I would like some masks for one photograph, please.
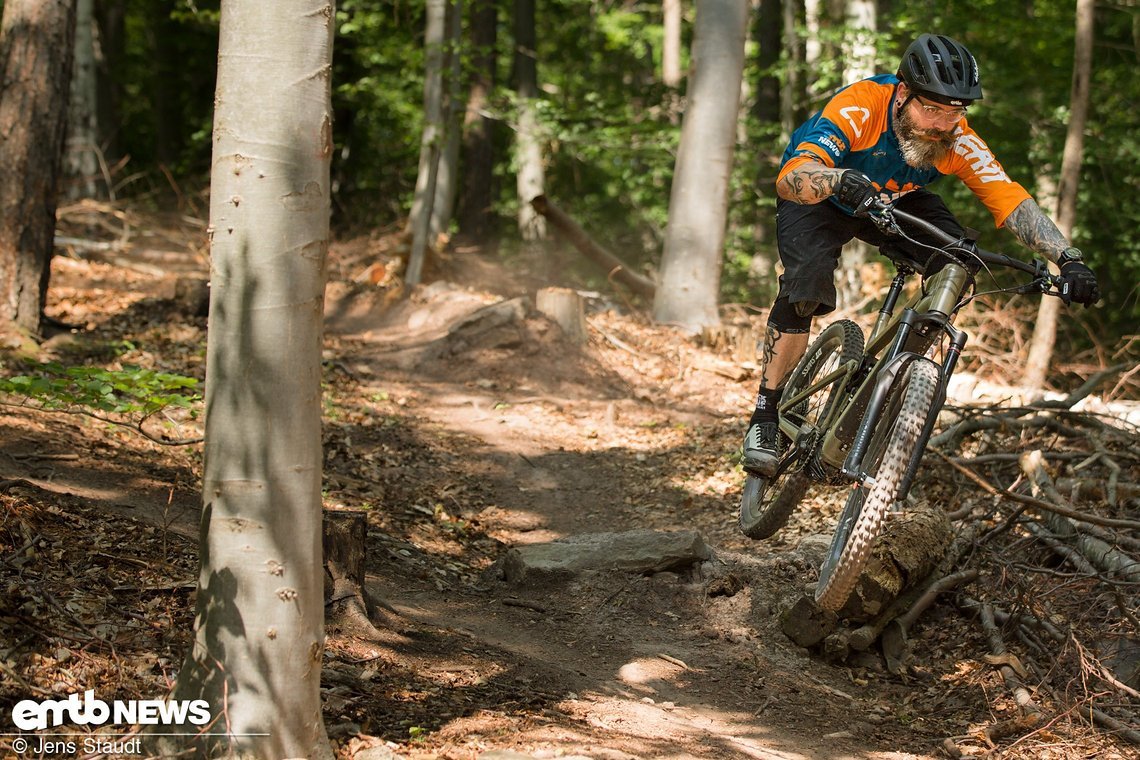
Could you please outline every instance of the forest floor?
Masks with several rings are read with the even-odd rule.
[[[842,659],[795,645],[781,629],[781,616],[810,590],[842,497],[814,492],[785,530],[769,542],[750,542],[736,527],[740,442],[755,389],[754,365],[649,319],[611,293],[588,297],[589,340],[576,346],[532,307],[537,287],[564,284],[547,266],[464,247],[436,260],[427,285],[405,294],[398,285],[399,236],[378,234],[337,244],[332,251],[326,313],[324,454],[325,508],[363,510],[368,516],[367,590],[385,604],[374,637],[330,621],[323,675],[325,722],[340,758],[590,757],[600,760],[663,758],[895,759],[964,756],[1135,758],[1136,747],[1122,737],[1135,687],[1107,688],[1077,667],[1063,644],[1041,672],[1016,666],[1041,712],[1028,724],[1007,681],[1010,662],[961,604],[939,601],[912,628],[909,660],[893,673],[875,649]],[[128,428],[85,416],[5,406],[0,411],[0,718],[6,728],[14,701],[98,690],[100,698],[153,699],[167,692],[189,641],[196,578],[201,446],[158,445]],[[204,378],[206,324],[199,301],[207,273],[201,228],[182,219],[109,252],[83,252],[54,259],[49,314],[85,328],[48,340],[40,358],[113,367],[137,365]],[[513,549],[562,539],[643,529],[698,532],[713,558],[660,571],[632,573],[605,567],[523,581],[504,577],[502,559]],[[945,510],[1001,526],[1000,500],[930,455],[915,491]],[[1023,532],[1013,542],[979,546],[979,597],[1039,565]],[[1092,604],[1087,580],[1052,563],[1046,586],[1021,585],[1019,594],[1049,596],[1057,620],[1077,621]],[[1140,481],[1137,427],[1120,422],[1122,433],[1091,433],[1116,468],[1114,487]],[[1056,452],[1057,475],[1071,472],[1079,444],[1047,427],[1020,429],[992,445]],[[1089,724],[1088,704],[1107,694],[1122,723],[1114,730]],[[1135,586],[1125,586],[1113,640],[1135,643],[1137,630],[1118,635],[1120,619],[1136,612]],[[1113,496],[1109,515],[1140,520],[1137,498]],[[178,439],[201,436],[200,421],[184,418],[163,432]],[[1099,368],[1068,356],[1075,376]],[[1085,413],[1117,425],[1104,405]],[[760,315],[740,310],[736,318],[760,326]],[[0,737],[0,755],[16,757],[11,741]],[[1010,651],[1033,659],[1011,638]]]

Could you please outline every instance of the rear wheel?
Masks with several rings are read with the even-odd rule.
[[[784,526],[802,499],[810,482],[801,464],[769,478],[748,474],[743,488],[738,520],[741,531],[752,539],[768,538]],[[857,360],[862,356],[864,338],[859,326],[850,320],[840,320],[826,327],[809,347],[789,377],[781,397],[790,400],[812,386],[818,378],[824,377],[849,361]],[[804,431],[800,434],[814,436],[811,440],[791,443],[809,451],[813,448],[819,422],[825,418],[836,398],[838,386],[833,382],[815,390],[791,408],[781,410],[781,414]]]
[[[913,360],[897,381],[864,456],[863,468],[873,480],[873,485],[856,487],[851,492],[840,516],[832,542],[820,572],[815,594],[816,601],[821,608],[836,612],[846,603],[870,555],[871,549],[881,530],[883,521],[897,497],[899,488],[933,402],[939,379],[939,368],[927,359]]]

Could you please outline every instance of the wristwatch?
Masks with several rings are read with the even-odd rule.
[[[1077,247],[1068,247],[1058,256],[1057,263],[1059,267],[1072,262],[1083,262],[1083,254]]]

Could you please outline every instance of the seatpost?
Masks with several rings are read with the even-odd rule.
[[[893,313],[902,292],[907,277],[913,274],[913,270],[906,267],[900,267],[893,278],[883,305],[879,311],[871,336],[878,336],[881,330],[885,329],[886,325]]]

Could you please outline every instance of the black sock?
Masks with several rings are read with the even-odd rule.
[[[777,407],[783,389],[769,389],[761,387],[758,393],[756,405],[749,422],[749,427],[756,423],[777,422]]]

